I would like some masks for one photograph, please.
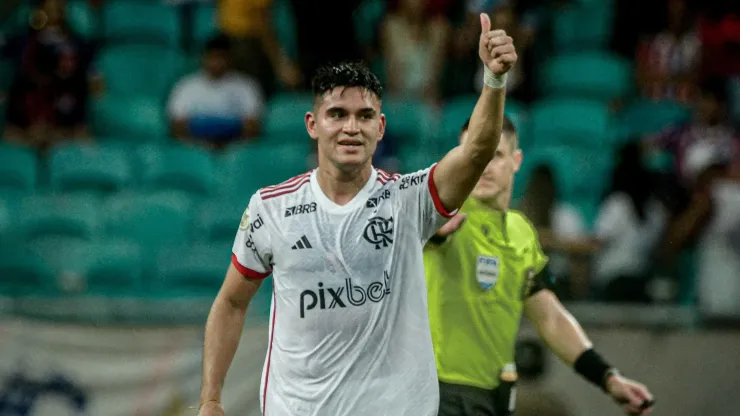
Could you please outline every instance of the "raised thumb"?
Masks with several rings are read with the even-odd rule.
[[[491,24],[490,17],[485,13],[481,13],[480,18],[481,22],[482,34],[484,34],[490,32],[491,28]]]

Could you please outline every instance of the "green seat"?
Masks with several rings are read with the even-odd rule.
[[[631,65],[627,60],[605,52],[577,52],[557,56],[546,62],[541,72],[541,80],[540,84],[544,95],[549,96],[584,98],[606,101],[624,97],[632,91],[633,83]]]
[[[355,30],[357,39],[360,45],[367,47],[371,46],[375,43],[378,36],[378,30],[386,13],[387,5],[385,1],[381,0],[364,0],[358,7],[353,16],[355,23]]]
[[[612,122],[607,105],[596,101],[569,99],[546,99],[533,104],[530,109],[529,122],[529,132],[532,136],[536,146],[559,144],[566,144],[596,148],[602,148],[613,143],[613,136],[611,130]]]
[[[202,4],[197,6],[194,13],[193,30],[193,40],[198,47],[202,47],[206,43],[208,39],[218,33],[217,18],[217,10],[216,6],[207,4]]]
[[[103,8],[102,19],[106,40],[114,42],[155,42],[170,46],[178,46],[180,39],[180,33],[178,9],[165,3],[159,2],[148,2],[121,0],[108,0]]]
[[[607,48],[611,40],[613,25],[613,9],[610,1],[592,2],[587,4],[576,2],[556,11],[553,22],[553,43],[556,50],[561,52],[566,51],[600,50]]]
[[[51,266],[58,277],[57,282],[59,289],[65,292],[110,295],[136,295],[142,288],[143,269],[142,254],[141,248],[136,244],[129,241],[117,239],[104,239],[91,242],[67,238],[45,238],[36,241],[31,245],[37,254],[45,260],[47,264]]]
[[[51,291],[55,285],[55,274],[53,269],[42,256],[24,244],[20,244],[15,240],[0,240],[0,287],[0,293],[13,296],[43,293]]]
[[[114,195],[108,198],[103,207],[103,222],[107,236],[130,240],[141,245],[145,253],[151,253],[152,250],[167,244],[178,244],[190,238],[191,208],[191,199],[186,194],[167,192],[150,194],[140,193],[122,193]]]
[[[52,236],[72,237],[91,241],[99,233],[100,224],[99,199],[90,195],[74,194],[48,195],[36,194],[25,196],[20,202],[19,211],[19,223],[16,230],[20,238],[26,241]]]
[[[121,138],[129,142],[144,142],[154,140],[160,140],[168,136],[169,130],[162,104],[157,99],[142,97],[125,97],[108,95],[92,102],[92,119],[93,129],[96,135]]]
[[[308,94],[283,93],[272,97],[267,104],[267,110],[264,123],[264,134],[268,136],[293,136],[297,142],[303,138],[308,138],[308,134],[306,130],[304,117],[307,112],[312,110],[313,101],[313,97]]]
[[[187,192],[200,195],[207,195],[213,191],[215,184],[215,165],[211,154],[202,148],[176,145],[164,145],[160,146],[143,146],[137,151],[141,165],[141,183],[146,189],[154,191],[163,191],[170,190]]]
[[[38,163],[36,155],[29,149],[8,145],[0,144],[0,189],[7,190],[11,189],[22,190],[32,190],[37,186],[38,178]]]
[[[64,192],[81,191],[89,191],[105,193],[120,190],[132,182],[132,170],[128,152],[121,148],[102,144],[74,143],[65,143],[54,147],[50,152],[49,159],[49,168],[50,182],[53,189]]]
[[[623,139],[639,139],[645,136],[656,134],[667,129],[681,124],[689,120],[691,113],[691,109],[687,106],[675,102],[665,101],[661,101],[639,100],[623,109],[618,116],[620,131],[620,137]]]
[[[233,243],[241,216],[249,202],[250,194],[243,194],[238,197],[224,198],[215,198],[202,203],[198,210],[197,219],[198,236],[205,242],[221,243]]]
[[[399,156],[402,173],[409,173],[428,168],[433,164],[439,161],[444,156],[444,152],[427,149],[416,146],[405,146],[400,149]]]
[[[555,182],[558,198],[567,201],[588,201],[592,198],[598,199],[605,191],[608,186],[613,162],[613,156],[611,152],[596,148],[583,148],[565,145],[551,145],[549,146],[537,146],[524,154],[522,166],[516,177],[514,191],[516,200],[521,197],[532,174],[537,167],[545,165],[551,168],[555,177]]]
[[[415,143],[419,144],[424,143],[431,138],[431,134],[435,131],[435,124],[429,108],[425,103],[415,100],[411,100],[388,98],[383,100],[383,106],[382,110],[387,118],[387,132],[399,138],[400,144],[407,143]]]
[[[157,254],[156,271],[153,284],[155,291],[176,295],[186,295],[214,297],[223,283],[226,271],[229,266],[232,253],[232,246],[228,243],[215,244],[181,245],[165,248]]]
[[[265,186],[275,185],[308,171],[309,167],[310,148],[307,144],[251,144],[232,147],[224,157],[221,172],[223,190],[228,193],[235,192],[239,195],[243,194],[248,195]]]
[[[439,131],[438,139],[450,147],[454,146],[464,123],[471,116],[478,99],[478,95],[465,95],[456,97],[446,102],[443,111]],[[519,131],[523,130],[527,119],[527,109],[525,105],[515,100],[506,98],[505,113],[512,121]]]
[[[296,29],[294,19],[294,14],[289,0],[275,0],[273,4],[272,16],[273,24],[275,29],[278,42],[288,56],[295,59],[298,55],[296,37]]]
[[[88,39],[94,37],[97,29],[97,22],[94,14],[89,5],[88,0],[73,0],[67,2],[66,11],[67,18],[70,26],[74,32]]]
[[[186,57],[178,50],[173,48],[150,45],[131,44],[112,46],[108,47],[103,50],[98,61],[98,66],[104,78],[106,85],[106,95],[114,97],[118,99],[122,97],[152,97],[162,102],[167,96],[171,88],[184,73]]]

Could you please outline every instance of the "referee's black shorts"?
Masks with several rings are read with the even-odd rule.
[[[495,409],[495,391],[470,386],[444,383],[445,382],[439,382],[440,398],[440,403],[438,416],[497,416]]]

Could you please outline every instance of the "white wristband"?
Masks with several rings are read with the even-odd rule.
[[[508,73],[504,73],[503,75],[496,75],[492,73],[488,66],[484,65],[484,70],[483,81],[485,86],[495,89],[500,89],[505,88],[507,80]]]

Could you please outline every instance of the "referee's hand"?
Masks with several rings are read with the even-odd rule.
[[[468,214],[463,213],[459,213],[452,218],[446,223],[437,231],[436,236],[443,238],[447,237],[452,234],[459,229],[462,225],[467,215]]]
[[[654,397],[643,384],[637,382],[626,378],[620,375],[614,375],[607,380],[607,391],[614,400],[621,404],[625,412],[629,415],[644,415],[651,412],[654,402]]]

